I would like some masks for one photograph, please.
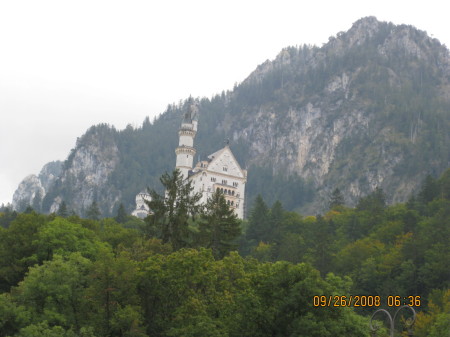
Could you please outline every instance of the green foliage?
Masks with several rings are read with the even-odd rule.
[[[360,199],[357,205],[357,209],[361,211],[369,211],[371,214],[376,215],[383,211],[386,206],[386,198],[384,193],[382,189],[377,187],[373,192],[366,196]]]
[[[114,256],[110,249],[104,249],[99,259],[93,263],[89,276],[89,283],[85,293],[90,305],[91,320],[95,322],[95,327],[99,335],[105,336],[110,335],[130,335],[134,330],[137,336],[145,336],[142,331],[142,319],[139,304],[139,300],[136,293],[138,279],[137,266],[135,262],[130,260],[126,253]]]
[[[236,239],[241,233],[240,223],[232,208],[227,203],[223,194],[219,192],[214,192],[211,198],[209,198],[205,207],[205,212],[199,226],[200,233],[199,233],[201,245],[212,249],[213,255],[217,258],[223,258],[228,252],[237,248]]]
[[[314,307],[313,296],[347,295],[379,295],[383,300],[390,296],[422,296],[415,327],[417,336],[443,336],[449,329],[449,257],[450,202],[447,192],[448,172],[433,182],[437,191],[427,198],[417,197],[412,203],[380,207],[380,197],[368,197],[360,208],[335,207],[326,214],[306,217],[284,210],[280,202],[275,202],[270,209],[260,197],[256,201],[246,234],[241,237],[241,250],[257,258],[243,257],[236,252],[228,252],[233,237],[238,233],[235,220],[220,194],[216,194],[210,201],[196,233],[194,244],[210,245],[212,249],[172,249],[171,244],[156,238],[148,238],[134,230],[125,228],[109,217],[98,221],[72,217],[62,218],[55,215],[18,214],[9,227],[0,229],[0,273],[2,284],[0,299],[0,336],[61,336],[65,337],[124,336],[262,336],[369,336],[368,320],[374,308],[353,309],[349,307]],[[248,232],[260,234],[265,240],[245,241]],[[261,222],[270,233],[258,232]],[[211,233],[219,229],[219,240]],[[259,210],[266,215],[259,218]]]
[[[314,195],[314,190],[312,184],[308,182],[296,175],[274,174],[271,167],[250,166],[249,173],[248,182],[246,186],[246,200],[253,200],[259,195],[270,204],[272,204],[277,201],[280,201],[287,210],[292,210],[305,204],[313,199]]]
[[[235,254],[215,262],[211,253],[205,250],[181,250],[167,257],[156,256],[146,261],[142,287],[147,317],[151,317],[148,335],[164,335],[164,330],[168,328],[168,336],[195,336],[199,334],[209,336],[265,336],[284,335],[335,336],[345,331],[352,336],[367,336],[365,323],[346,307],[342,310],[329,309],[313,310],[312,295],[343,291],[337,284],[343,284],[337,276],[330,283],[321,279],[318,273],[312,267],[305,265],[294,266],[288,263],[262,264],[244,260]],[[318,321],[321,327],[316,329]]]
[[[19,304],[26,305],[26,309],[30,315],[32,325],[45,321],[52,325],[60,326],[66,329],[73,327],[78,331],[87,319],[85,310],[86,302],[83,292],[87,282],[87,276],[91,263],[89,260],[83,257],[78,253],[74,253],[64,258],[56,254],[52,260],[44,262],[44,264],[40,266],[31,267],[27,275],[14,291],[14,297]]]
[[[130,247],[138,240],[139,236],[138,230],[131,228],[125,228],[122,224],[118,223],[113,219],[109,218],[106,218],[101,220],[100,224],[101,228],[97,235],[103,242],[107,242],[113,249],[118,249],[120,245],[121,248]]]
[[[48,321],[44,321],[39,323],[30,325],[20,330],[19,334],[15,335],[17,337],[96,337],[93,332],[93,329],[90,327],[84,327],[80,329],[79,333],[75,333],[72,329],[66,330],[60,326],[49,326]]]
[[[86,216],[88,219],[95,220],[99,220],[101,215],[101,214],[100,210],[96,201],[93,201],[92,203],[86,212]]]
[[[256,199],[253,207],[250,212],[248,228],[246,233],[246,237],[247,241],[257,243],[261,241],[267,242],[271,235],[271,231],[269,217],[269,209],[263,199],[261,195],[258,195]]]
[[[417,295],[425,296],[435,289],[445,289],[449,287],[450,274],[446,265],[450,257],[448,242],[450,225],[449,200],[443,197],[448,175],[447,171],[442,177],[433,181],[433,191],[428,198],[418,197],[408,205],[400,204],[388,207],[385,203],[386,197],[382,190],[378,189],[360,201],[356,208],[335,207],[323,216],[303,218],[283,210],[278,222],[271,218],[271,212],[262,198],[258,198],[250,212],[249,227],[246,234],[247,241],[241,241],[240,251],[244,254],[249,254],[261,261],[271,261],[284,260],[296,263],[301,262],[312,263],[324,276],[328,271],[350,276],[353,280],[352,293],[359,294],[387,296],[394,293],[402,296]],[[266,240],[251,241],[259,223],[264,225],[260,236]],[[424,186],[429,186],[429,178]]]
[[[335,188],[332,193],[330,197],[329,206],[330,209],[341,206],[343,206],[345,203],[344,197],[339,189],[340,188]]]
[[[20,330],[20,333],[16,336],[21,337],[75,337],[76,335],[72,332],[67,332],[63,327],[57,326],[49,327],[48,322],[45,321],[40,323],[30,325]]]
[[[2,207],[2,208],[0,211],[0,227],[3,228],[8,228],[13,220],[17,217],[17,212],[13,211],[12,208],[13,207]]]
[[[46,220],[45,216],[33,213],[29,214],[19,214],[7,230],[0,231],[0,261],[0,291],[8,291],[10,287],[16,285],[24,276],[28,268],[36,263],[36,256],[37,248],[35,243],[38,235],[39,229],[42,227]]]
[[[145,328],[142,326],[143,320],[140,307],[128,305],[118,309],[114,314],[111,321],[111,336],[136,337],[145,337],[149,336],[145,333]]]
[[[127,213],[126,213],[124,205],[121,203],[117,211],[117,216],[116,214],[115,220],[119,223],[124,224],[127,220]]]
[[[436,181],[432,176],[428,175],[425,180],[421,189],[421,190],[418,195],[419,200],[423,203],[427,203],[439,196],[439,187]]]
[[[90,230],[83,227],[79,224],[73,223],[63,218],[56,217],[54,220],[47,223],[40,228],[37,234],[35,241],[33,242],[36,246],[36,261],[41,262],[47,260],[51,260],[54,254],[65,256],[74,252],[79,252],[85,257],[92,259],[96,257],[100,246],[102,245],[96,237],[95,233]]]
[[[18,331],[20,327],[25,325],[29,322],[30,318],[24,307],[17,305],[17,303],[13,302],[9,293],[0,294],[0,337],[11,336]]]
[[[428,310],[420,312],[417,316],[415,327],[415,336],[420,337],[425,337],[434,336],[432,337],[445,336],[450,330],[450,288],[445,290],[436,290],[431,293],[429,297]]]
[[[197,204],[201,197],[200,193],[192,193],[193,189],[191,181],[184,180],[180,170],[175,170],[171,174],[165,173],[160,180],[166,192],[162,195],[153,190],[149,190],[152,200],[147,203],[153,214],[146,219],[147,229],[148,234],[155,234],[162,239],[163,243],[171,243],[173,248],[177,250],[183,247],[186,247],[192,244],[192,232],[190,229],[190,223],[200,212],[202,207]]]
[[[63,201],[62,201],[58,209],[57,214],[58,215],[64,218],[66,218],[69,214],[66,203]]]

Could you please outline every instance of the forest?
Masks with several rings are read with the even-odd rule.
[[[20,214],[3,205],[0,217],[0,336],[28,337],[169,336],[370,336],[369,321],[371,313],[382,307],[393,313],[401,304],[387,299],[414,297],[414,308],[418,312],[413,336],[444,337],[450,330],[450,244],[450,169],[439,178],[427,177],[420,191],[405,203],[387,206],[385,193],[380,188],[360,199],[355,208],[345,207],[345,196],[336,188],[330,196],[328,211],[324,215],[306,216],[284,209],[281,202],[275,201],[270,207],[260,195],[254,200],[247,220],[239,221],[218,192],[204,207],[199,207],[189,185],[183,182],[178,171],[164,174],[160,180],[167,193],[151,190],[152,200],[149,205],[155,212],[143,221],[126,214],[124,207],[120,207],[115,218],[100,218],[97,204],[93,204],[86,218],[81,218],[63,205],[56,214],[45,215],[28,208]],[[380,297],[380,303],[359,306],[355,303],[333,305],[315,302],[321,296],[355,296]],[[381,328],[379,336],[387,335]]]

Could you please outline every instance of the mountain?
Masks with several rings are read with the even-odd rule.
[[[449,50],[437,40],[412,26],[381,22],[372,16],[358,20],[347,32],[340,32],[321,47],[307,45],[284,48],[274,60],[264,62],[241,83],[232,90],[213,97],[197,99],[199,110],[199,130],[195,142],[198,154],[204,157],[222,147],[224,139],[230,139],[230,146],[243,167],[248,169],[247,206],[259,192],[270,204],[279,198],[286,208],[313,214],[327,210],[330,193],[338,187],[350,206],[378,187],[384,190],[389,202],[402,202],[418,189],[427,175],[437,176],[450,166],[450,65]],[[158,178],[163,172],[172,170],[175,164],[174,150],[177,145],[177,133],[186,101],[177,105],[171,104],[152,124],[147,118],[141,127],[117,130],[107,125],[92,126],[80,139],[63,165],[59,175],[44,192],[40,209],[46,212],[55,211],[63,200],[73,209],[80,214],[96,199],[104,215],[112,215],[121,202],[131,211],[136,193],[148,186],[159,188]],[[30,197],[26,185],[14,200],[15,207]]]
[[[51,188],[60,175],[62,170],[62,161],[55,161],[45,164],[38,176],[31,174],[22,180],[14,194],[12,203],[15,209],[24,209],[30,205],[35,208],[40,209],[43,198]]]

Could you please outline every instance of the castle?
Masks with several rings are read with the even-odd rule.
[[[208,160],[200,161],[193,167],[194,158],[196,153],[194,146],[194,139],[197,133],[198,121],[198,115],[195,105],[191,104],[184,115],[179,132],[179,146],[175,149],[176,157],[176,168],[179,169],[185,179],[189,179],[192,183],[194,193],[201,193],[200,203],[205,204],[215,191],[223,193],[227,203],[234,211],[238,218],[244,219],[245,187],[247,179],[247,171],[241,168],[229,147],[228,143],[221,149],[208,156]],[[148,194],[141,192],[136,197],[137,208],[132,214],[136,216],[142,217],[144,209],[147,205],[143,201],[145,197],[148,201]],[[144,211],[149,211],[147,207]]]

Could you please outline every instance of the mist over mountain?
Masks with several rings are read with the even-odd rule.
[[[348,32],[340,32],[321,47],[304,45],[284,48],[274,60],[265,62],[232,90],[210,98],[198,98],[199,128],[195,143],[200,160],[222,147],[225,139],[229,139],[231,148],[243,168],[248,168],[247,207],[258,193],[270,204],[279,198],[285,208],[299,210],[307,214],[321,213],[327,208],[330,194],[336,188],[340,189],[348,205],[355,205],[358,199],[379,188],[384,189],[389,202],[403,202],[417,190],[427,175],[437,176],[450,166],[450,67],[449,50],[437,40],[412,26],[381,22],[372,16],[358,20]],[[160,188],[159,177],[166,171],[171,171],[175,165],[175,152],[181,117],[187,103],[171,104],[153,123],[146,119],[140,127],[117,130],[107,125],[93,126],[80,138],[65,162],[48,164],[38,176],[32,175],[25,178],[14,195],[13,204],[16,210],[31,205],[42,212],[55,212],[63,201],[76,212],[82,215],[95,199],[104,216],[113,214],[122,202],[129,211],[133,208],[135,195],[147,187]]]

